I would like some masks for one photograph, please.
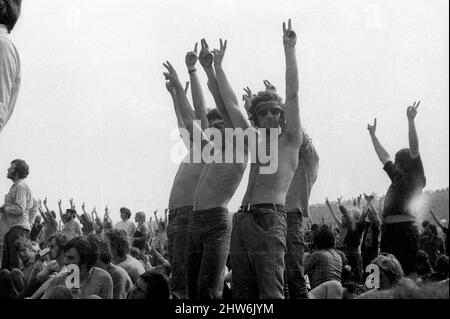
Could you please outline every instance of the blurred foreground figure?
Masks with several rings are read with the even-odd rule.
[[[20,14],[21,0],[0,0],[0,132],[1,132],[13,113],[19,91],[21,79],[21,70],[19,54],[9,35],[17,21]]]

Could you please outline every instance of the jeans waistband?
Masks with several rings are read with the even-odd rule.
[[[302,215],[302,213],[300,209],[298,208],[286,208],[286,210],[285,210],[288,215],[291,214],[298,214]]]
[[[259,204],[252,204],[242,205],[239,210],[239,212],[252,213],[260,210],[267,209],[275,211],[279,211],[286,212],[285,208],[283,205],[270,203],[263,203]]]
[[[218,213],[224,213],[228,214],[228,209],[223,207],[214,207],[216,208],[211,208],[203,210],[197,210],[192,212],[192,216],[211,215],[209,214]]]
[[[174,209],[170,210],[169,213],[169,217],[174,216],[176,216],[180,214],[191,214],[193,209],[193,206],[183,206],[185,207],[181,207]]]

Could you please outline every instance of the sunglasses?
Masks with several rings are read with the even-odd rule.
[[[281,112],[281,110],[277,108],[272,108],[270,109],[266,109],[260,110],[256,112],[258,116],[266,116],[268,113],[269,112],[273,115],[279,115]]]

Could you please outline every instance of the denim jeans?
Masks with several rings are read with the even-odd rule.
[[[304,255],[304,235],[302,221],[302,215],[301,211],[297,209],[298,210],[287,212],[287,238],[286,242],[287,246],[287,252],[285,256],[286,277],[287,281],[287,285],[289,298],[292,299],[305,298],[308,292],[304,275],[303,261]]]
[[[249,212],[239,212],[233,215],[231,242],[232,282],[232,291],[234,299],[284,299],[283,286],[284,288],[284,276],[285,265],[284,261],[286,250],[286,214],[283,210],[265,209],[255,209]]]
[[[172,210],[169,213],[169,224],[167,229],[168,239],[168,249],[169,261],[171,265],[171,292],[180,299],[186,299],[187,297],[186,271],[187,251],[187,239],[189,220],[193,206],[187,206]]]
[[[228,254],[230,249],[230,241],[231,229],[229,213],[227,209],[219,207],[200,211],[194,211],[191,216],[189,223],[188,238],[187,279],[188,293],[189,299],[218,299],[222,298],[224,279],[224,271]]]
[[[29,235],[30,231],[21,227],[17,226],[12,228],[11,228],[5,236],[3,246],[2,267],[1,265],[2,270],[3,268],[11,270],[14,268],[19,268],[19,258],[14,244],[17,239],[24,237],[29,239]]]

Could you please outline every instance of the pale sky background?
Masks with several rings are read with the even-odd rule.
[[[248,85],[255,91],[262,89],[264,79],[270,80],[284,96],[284,57],[282,43],[282,22],[291,17],[298,36],[297,54],[300,70],[300,97],[301,119],[321,156],[319,176],[311,194],[311,203],[322,202],[326,196],[333,199],[341,195],[348,198],[362,192],[386,193],[389,182],[373,149],[366,127],[377,116],[379,138],[391,155],[408,145],[406,107],[415,100],[422,100],[416,121],[427,182],[426,189],[433,190],[449,186],[449,41],[448,0],[407,0],[385,1],[339,0],[221,1],[215,0],[177,1],[57,0],[23,1],[22,15],[12,34],[21,56],[22,68],[22,86],[14,114],[0,136],[0,171],[5,173],[0,180],[0,194],[7,194],[12,182],[6,179],[6,171],[12,158],[24,158],[30,165],[29,183],[36,198],[48,197],[51,208],[56,209],[58,197],[63,199],[66,208],[70,197],[75,199],[78,209],[84,200],[88,208],[110,206],[113,219],[118,220],[120,206],[127,206],[134,212],[141,209],[149,215],[155,209],[164,210],[178,165],[170,160],[170,149],[178,142],[169,138],[176,125],[171,99],[165,88],[162,63],[167,59],[174,65],[183,81],[188,79],[183,56],[204,36],[212,47],[217,47],[219,36],[229,40],[224,67],[237,94],[241,96],[243,87]],[[238,208],[247,184],[245,176],[229,207],[232,211]],[[198,65],[207,101],[213,103],[206,86],[206,77]]]

